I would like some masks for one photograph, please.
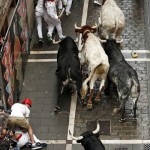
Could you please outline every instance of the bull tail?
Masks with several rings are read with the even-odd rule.
[[[71,69],[70,64],[67,63],[65,69],[66,67],[67,76],[70,81],[70,73]]]
[[[131,95],[133,99],[133,103],[135,104],[140,94],[140,85],[138,80],[132,79],[132,84]]]
[[[133,85],[131,90],[132,94],[133,102],[133,110],[134,116],[133,117],[135,121],[136,119],[136,114],[137,106],[137,102],[139,98],[140,92],[140,86],[138,78],[136,79],[132,79]]]

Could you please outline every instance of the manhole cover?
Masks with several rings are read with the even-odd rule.
[[[144,146],[144,150],[150,150],[150,144],[145,144]]]
[[[98,121],[100,125],[100,135],[110,135],[110,120],[100,120]],[[87,121],[87,129],[88,131],[92,131],[96,129],[97,123],[97,121]]]

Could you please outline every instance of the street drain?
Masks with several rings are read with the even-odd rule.
[[[150,150],[150,144],[145,144],[144,146],[144,150]]]
[[[100,125],[100,135],[110,135],[111,131],[110,132],[110,127],[111,123],[110,125],[110,120],[100,120],[98,121]],[[96,129],[97,123],[97,121],[87,121],[87,129],[88,131],[92,131]]]

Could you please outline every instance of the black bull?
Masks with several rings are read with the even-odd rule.
[[[63,92],[65,86],[68,86],[71,92],[73,93],[77,92],[77,93],[80,97],[80,91],[82,84],[82,73],[80,67],[80,61],[78,55],[79,52],[75,42],[74,41],[71,37],[67,37],[61,41],[57,56],[57,68],[56,73],[58,76],[58,98],[56,107],[54,111],[56,112],[59,111],[62,103],[61,96]]]
[[[119,98],[119,100],[121,103],[120,107],[119,108],[115,108],[113,111],[114,114],[118,112],[118,111],[122,111],[121,116],[120,122],[124,121],[125,115],[125,104],[128,99],[132,99],[133,101],[133,107],[134,119],[136,122],[136,115],[137,101],[139,97],[140,93],[140,84],[138,78],[137,72],[127,63],[118,46],[118,45],[114,39],[109,39],[105,42],[107,43],[103,43],[104,49],[107,55],[108,55],[110,66],[108,74],[108,79],[116,85]],[[109,84],[107,85],[110,85],[110,82],[108,82]]]
[[[97,127],[95,131],[88,131],[84,132],[78,137],[74,137],[69,130],[69,133],[72,139],[78,141],[76,142],[81,143],[85,150],[105,150],[105,148],[103,144],[99,138],[100,134],[99,133],[100,127],[98,123],[97,126]]]

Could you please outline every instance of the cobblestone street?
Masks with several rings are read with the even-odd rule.
[[[120,104],[117,99],[114,89],[111,97],[106,96],[103,92],[102,97],[102,101],[98,104],[94,103],[94,107],[91,111],[87,110],[86,106],[82,106],[80,101],[76,99],[76,96],[69,97],[66,92],[63,95],[63,105],[59,114],[53,114],[57,99],[57,78],[55,74],[55,71],[57,67],[56,58],[59,45],[50,45],[46,39],[46,26],[43,27],[45,39],[44,47],[40,48],[33,48],[33,44],[37,43],[37,36],[36,27],[32,39],[30,54],[26,63],[23,88],[21,95],[21,100],[25,97],[30,97],[33,101],[33,106],[31,110],[31,123],[36,136],[43,141],[48,143],[48,147],[42,149],[53,150],[83,150],[82,146],[74,141],[72,141],[68,134],[69,129],[75,136],[79,136],[83,132],[87,130],[94,130],[96,126],[96,120],[99,120],[101,127],[100,131],[101,135],[100,138],[103,142],[107,150],[146,150],[143,145],[150,143],[150,128],[149,115],[150,111],[149,107],[150,89],[149,91],[150,79],[150,61],[149,34],[145,31],[149,29],[147,21],[149,16],[147,14],[149,10],[147,6],[150,5],[149,1],[144,2],[143,0],[116,0],[117,4],[122,10],[125,15],[125,20],[126,24],[122,36],[124,41],[123,42],[122,53],[129,64],[137,71],[141,89],[140,97],[137,104],[137,123],[135,123],[130,119],[132,116],[132,104],[127,101],[126,110],[126,122],[122,123],[119,122],[120,114],[112,115],[112,110]],[[74,25],[76,22],[79,26],[86,21],[86,24],[93,25],[98,21],[100,7],[93,4],[93,0],[74,0],[71,14],[68,18],[65,14],[62,18],[63,33],[75,39]],[[136,50],[138,54],[138,58],[132,58],[131,54],[132,50]],[[86,12],[81,13],[88,3],[87,18],[83,18],[84,14],[86,17]],[[96,82],[95,89],[99,86],[99,81]],[[22,148],[26,150],[28,148]]]

